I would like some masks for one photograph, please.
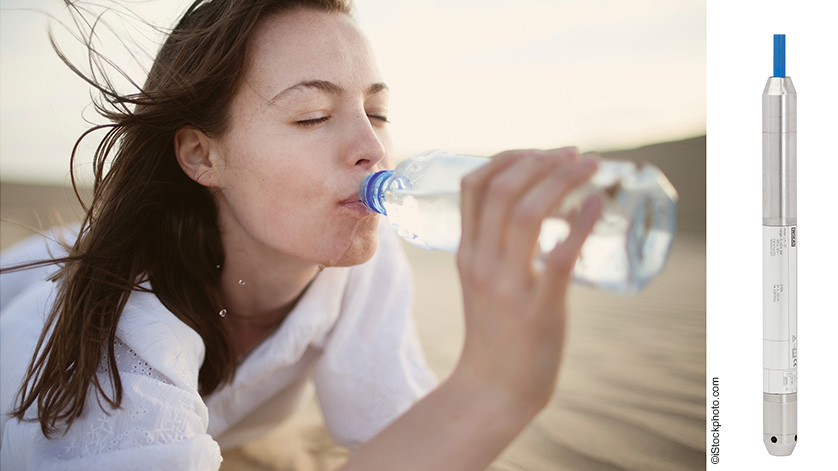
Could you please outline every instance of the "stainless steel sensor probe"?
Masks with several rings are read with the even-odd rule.
[[[763,426],[765,446],[771,455],[784,456],[791,454],[797,442],[797,296],[796,273],[797,269],[796,198],[796,93],[790,77],[785,76],[785,35],[774,35],[774,75],[768,79],[762,98],[763,118],[763,301],[764,422]]]

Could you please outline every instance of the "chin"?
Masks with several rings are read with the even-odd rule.
[[[324,266],[341,267],[345,267],[359,265],[366,262],[372,258],[376,251],[378,244],[377,218],[369,218],[368,222],[360,227],[348,237],[349,245],[338,251],[339,255],[329,262],[323,264]]]

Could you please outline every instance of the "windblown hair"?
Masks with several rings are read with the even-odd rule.
[[[65,64],[100,93],[95,109],[111,123],[93,127],[80,136],[71,154],[71,178],[78,197],[79,192],[72,169],[81,141],[95,131],[107,131],[95,150],[93,199],[86,211],[77,240],[68,250],[68,256],[54,260],[62,265],[53,279],[60,282],[55,301],[14,404],[12,416],[22,421],[32,405],[37,405],[37,420],[47,438],[61,428],[68,429],[82,413],[89,393],[95,393],[100,407],[119,408],[123,392],[114,352],[117,323],[132,291],[151,291],[178,318],[200,335],[207,350],[199,374],[199,392],[206,396],[233,378],[237,363],[232,345],[217,313],[219,308],[211,290],[217,284],[224,255],[217,223],[217,209],[212,192],[188,177],[180,168],[173,149],[176,130],[191,125],[210,136],[222,136],[228,125],[228,105],[244,75],[250,38],[260,18],[303,8],[349,14],[352,0],[197,0],[191,5],[160,48],[145,83],[135,94],[120,94],[107,77],[103,63],[113,65],[85,40],[92,70],[85,74],[66,57],[50,34],[54,49]],[[77,1],[65,0],[84,38],[93,39],[96,23],[86,22]],[[96,370],[104,356],[106,360],[108,389]]]

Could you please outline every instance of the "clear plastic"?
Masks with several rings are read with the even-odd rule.
[[[585,243],[573,271],[573,280],[578,283],[614,292],[631,293],[638,291],[661,272],[670,251],[675,231],[677,192],[659,169],[648,164],[640,165],[630,162],[604,160],[600,162],[598,171],[587,184],[568,195],[550,218],[543,222],[539,242],[541,250],[534,262],[539,267],[543,255],[567,238],[575,214],[590,194],[597,193],[603,204],[602,216]],[[484,157],[465,156],[437,150],[424,153],[404,161],[392,171],[383,171],[368,175],[360,189],[361,201],[371,209],[385,215],[397,234],[418,247],[456,252],[461,232],[460,203],[460,180],[467,174],[490,160]]]

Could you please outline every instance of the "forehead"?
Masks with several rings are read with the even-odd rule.
[[[265,17],[257,25],[250,44],[245,73],[247,81],[261,93],[274,94],[301,81],[314,79],[331,81],[349,89],[358,87],[364,89],[371,83],[381,81],[370,45],[352,18],[343,13],[329,13],[305,9],[298,9],[293,11]]]

